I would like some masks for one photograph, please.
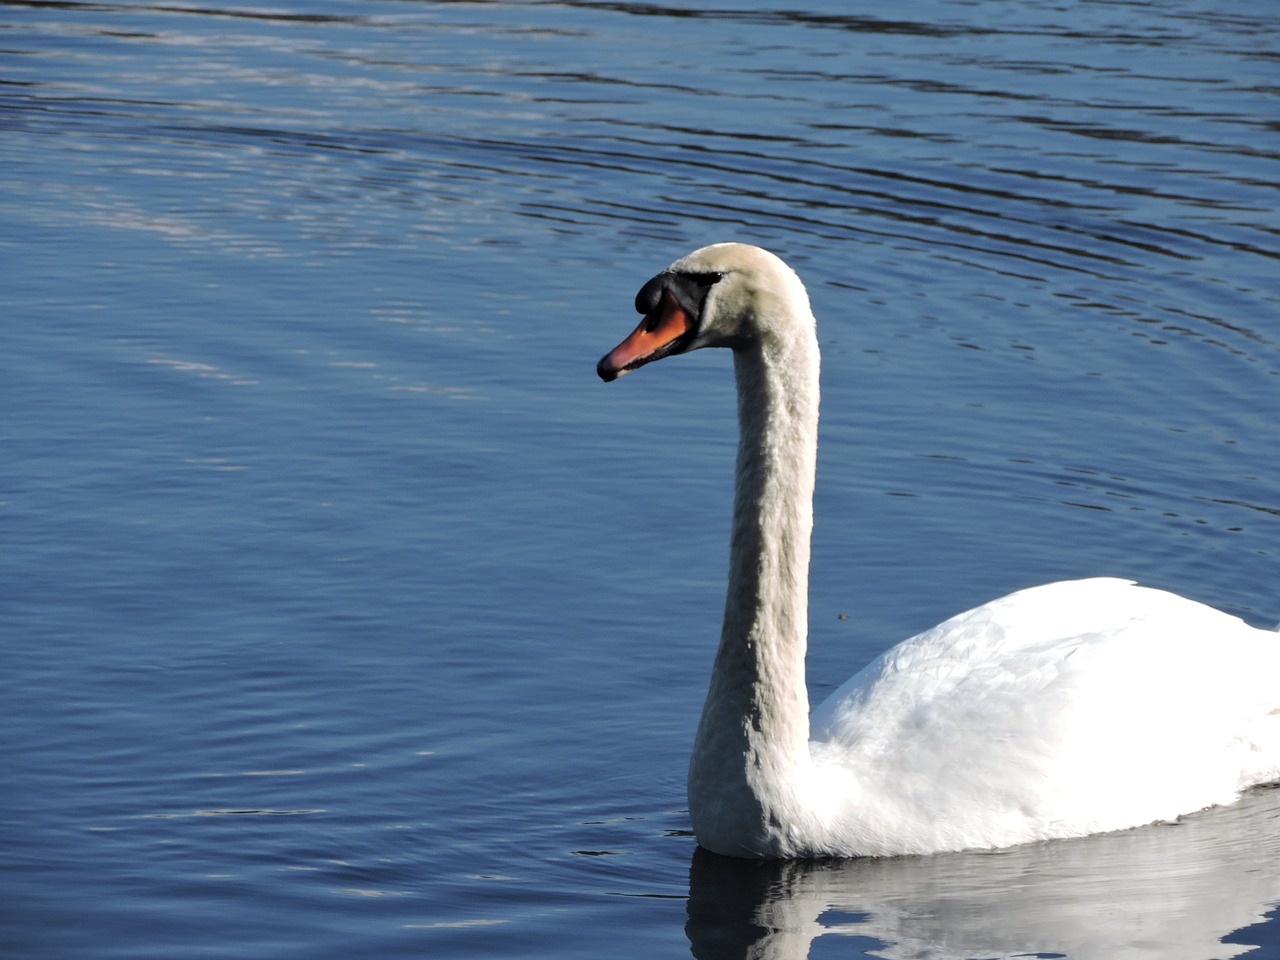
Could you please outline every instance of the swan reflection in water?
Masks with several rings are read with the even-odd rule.
[[[719,856],[698,848],[692,862],[686,931],[698,960],[800,960],[809,956],[814,939],[828,934],[863,939],[848,945],[879,958],[1068,957],[1072,960],[1223,960],[1248,953],[1260,942],[1280,948],[1280,934],[1273,926],[1249,931],[1280,903],[1280,788],[1264,787],[1247,792],[1237,804],[1210,809],[1174,823],[998,850],[877,859],[807,861],[750,861]]]

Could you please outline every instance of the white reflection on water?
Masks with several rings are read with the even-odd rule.
[[[693,861],[687,930],[695,957],[706,959],[796,960],[808,957],[815,938],[829,934],[871,938],[870,955],[887,958],[960,958],[1029,955],[1066,956],[1076,960],[1205,960],[1234,957],[1251,951],[1247,932],[1224,944],[1223,937],[1262,921],[1280,898],[1280,788],[1250,791],[1238,804],[1202,812],[1179,822],[1075,840],[1032,845],[1001,851],[900,858],[818,862],[750,863],[698,852]]]

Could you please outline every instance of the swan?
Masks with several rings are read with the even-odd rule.
[[[808,579],[819,401],[819,350],[807,291],[794,271],[775,255],[755,246],[726,242],[695,250],[643,285],[635,301],[641,324],[597,364],[606,383],[660,358],[710,346],[733,349],[740,428],[723,628],[688,770],[688,810],[699,845],[717,854],[758,859],[889,856],[1000,847],[1138,827],[1234,801],[1246,787],[1280,779],[1280,636],[1189,599],[1117,578],[1081,579],[1024,589],[960,614],[887,650],[810,712],[805,680]]]

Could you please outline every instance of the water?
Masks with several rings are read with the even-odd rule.
[[[751,239],[783,254],[809,282],[824,346],[824,401],[813,584],[811,688],[819,696],[891,643],[960,609],[1032,582],[1091,574],[1131,575],[1269,625],[1280,619],[1280,493],[1276,10],[1268,2],[819,4],[458,3],[290,0],[279,4],[3,3],[0,121],[0,411],[0,603],[5,711],[1,944],[7,957],[687,956],[1162,957],[1280,956],[1280,790],[1167,827],[1014,851],[868,863],[750,866],[696,854],[683,807],[683,771],[719,620],[735,425],[727,356],[711,353],[666,362],[606,388],[592,366],[631,326],[634,290],[678,254],[715,239]]]

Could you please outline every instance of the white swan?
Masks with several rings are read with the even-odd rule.
[[[724,628],[689,768],[688,800],[695,833],[701,845],[720,854],[758,858],[877,856],[995,847],[1134,827],[1232,801],[1249,785],[1280,779],[1280,637],[1188,599],[1112,578],[1064,582],[1023,590],[969,611],[894,647],[851,679],[809,715],[805,678],[808,573],[817,436],[819,352],[807,293],[797,275],[772,253],[744,244],[715,244],[678,260],[642,287],[635,304],[645,318],[631,335],[599,362],[598,373],[607,382],[660,357],[709,346],[733,348],[741,423]]]

